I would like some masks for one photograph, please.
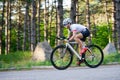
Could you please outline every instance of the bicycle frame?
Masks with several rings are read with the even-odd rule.
[[[67,42],[66,45],[66,49],[67,47],[70,48],[70,49],[81,61],[82,58],[75,50],[70,44],[70,43],[73,44],[78,44],[75,42]]]

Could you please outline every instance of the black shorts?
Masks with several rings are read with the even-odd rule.
[[[85,41],[86,39],[86,37],[90,36],[90,32],[86,27],[85,30],[81,32],[83,36],[84,37],[80,40]]]

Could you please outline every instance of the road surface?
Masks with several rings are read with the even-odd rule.
[[[46,69],[38,69],[30,70],[14,71],[4,71],[0,72],[0,80],[120,80],[120,65],[111,65],[107,66],[101,66],[97,68],[80,67],[70,68],[69,68],[65,70],[58,70],[54,68]]]

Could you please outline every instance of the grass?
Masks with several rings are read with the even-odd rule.
[[[6,55],[0,55],[0,68],[1,70],[10,68],[17,69],[25,68],[29,69],[33,66],[41,66],[46,65],[47,66],[51,65],[50,61],[40,62],[41,61],[38,62],[32,61],[31,58],[32,57],[31,53],[26,51],[27,52],[22,52],[18,51],[20,52],[10,53]]]
[[[30,54],[32,53],[25,51],[27,52],[19,52],[21,51],[18,52],[10,53],[6,55],[0,55],[0,70],[9,69],[7,68],[18,69],[19,70],[23,68],[30,69],[31,69],[32,66],[51,66],[51,62],[49,61],[39,62],[41,61],[36,62],[31,60],[32,55]],[[118,62],[116,63],[120,64],[120,54],[118,53],[113,53],[115,54],[105,55],[103,63],[105,65],[111,63]],[[77,59],[73,60],[72,65],[76,65],[76,60]]]
[[[105,55],[104,59],[103,64],[109,64],[116,63],[120,64],[120,53],[112,53],[114,54]]]

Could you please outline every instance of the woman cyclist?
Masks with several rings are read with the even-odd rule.
[[[63,20],[63,24],[68,30],[69,28],[70,33],[71,33],[73,34],[69,37],[69,41],[75,40],[79,45],[79,51],[80,55],[81,55],[86,52],[87,48],[83,45],[83,43],[86,39],[86,36],[87,38],[90,34],[90,31],[87,29],[88,28],[80,24],[73,24],[71,19],[69,18],[67,18]],[[78,60],[77,65],[80,65],[81,61],[79,61]]]

